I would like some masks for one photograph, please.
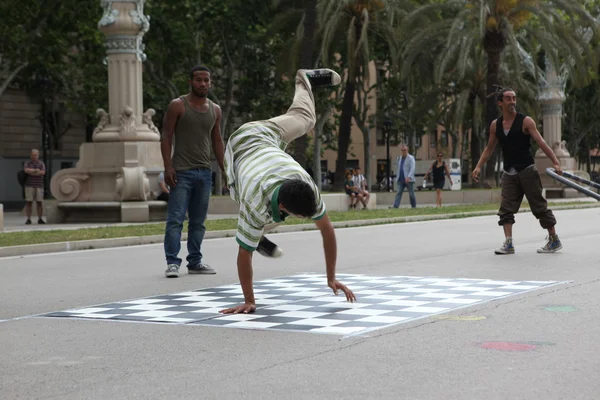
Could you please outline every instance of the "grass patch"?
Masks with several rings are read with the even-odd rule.
[[[85,228],[73,230],[59,230],[12,232],[0,233],[0,247],[34,244],[85,240],[140,236],[164,235],[165,223],[160,223],[154,223],[124,226],[93,228]],[[457,218],[463,214],[476,212],[497,210],[499,204],[489,203],[491,204],[447,206],[441,208],[429,207],[371,210],[362,210],[339,212],[330,212],[329,215],[332,222],[341,222],[357,220],[369,220],[426,215],[454,214]],[[237,228],[237,219],[230,218],[228,219],[206,220],[207,231],[231,230]],[[287,225],[310,224],[310,221],[296,218],[287,218],[285,224]],[[555,203],[549,202],[549,207],[581,205],[581,202],[569,202]],[[187,233],[187,222],[182,230]],[[527,207],[528,203],[523,203],[523,207]]]

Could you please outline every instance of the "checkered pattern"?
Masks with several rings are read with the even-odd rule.
[[[338,274],[338,279],[351,288],[357,297],[357,303],[348,303],[343,295],[335,296],[326,285],[326,276],[321,274],[301,274],[292,276],[258,281],[254,283],[257,311],[251,314],[219,314],[219,310],[243,303],[243,294],[239,284],[202,289],[179,293],[118,302],[83,308],[45,314],[44,317],[58,317],[117,320],[272,330],[283,330],[345,335],[362,333],[476,304],[537,289],[557,283],[553,281],[497,281],[482,279],[465,279],[399,276],[384,277],[353,274]]]

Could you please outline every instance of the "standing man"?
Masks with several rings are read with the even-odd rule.
[[[409,195],[410,203],[412,208],[416,208],[416,199],[414,191],[415,177],[415,169],[416,163],[414,157],[408,153],[408,146],[402,143],[400,146],[401,153],[401,157],[398,163],[398,177],[397,181],[398,185],[398,191],[392,208],[398,208],[400,205],[404,189],[407,188]]]
[[[164,178],[169,190],[168,210],[164,244],[167,267],[165,275],[170,278],[178,277],[182,260],[178,256],[181,245],[181,234],[186,211],[188,211],[189,219],[187,247],[188,251],[187,262],[188,274],[216,274],[215,270],[202,261],[201,245],[205,234],[205,222],[212,186],[211,153],[211,145],[220,168],[224,170],[223,158],[224,154],[224,147],[220,132],[221,108],[206,97],[211,86],[211,71],[205,66],[195,66],[190,73],[191,92],[171,101],[164,119],[161,151],[164,163]],[[175,138],[175,146],[171,157],[173,138]]]
[[[477,182],[479,177],[481,165],[485,163],[493,153],[496,145],[500,141],[503,155],[503,174],[501,184],[501,192],[502,200],[498,214],[499,218],[498,224],[504,228],[505,240],[501,248],[495,250],[495,254],[511,254],[515,252],[512,238],[512,227],[515,222],[514,214],[518,212],[525,194],[533,214],[539,221],[542,228],[548,230],[549,235],[546,245],[536,251],[540,253],[552,253],[560,250],[562,246],[555,229],[556,221],[552,211],[547,208],[547,201],[543,196],[540,176],[534,164],[534,159],[531,153],[531,139],[532,137],[552,162],[557,173],[562,174],[560,163],[553,151],[547,144],[539,132],[533,119],[516,111],[516,93],[511,89],[504,89],[497,96],[498,105],[502,111],[502,116],[491,123],[489,141],[476,166],[472,173],[473,179]]]
[[[290,215],[300,218],[311,218],[321,232],[325,257],[327,284],[336,295],[341,290],[349,301],[355,301],[353,292],[335,278],[337,248],[335,232],[327,214],[324,202],[313,179],[284,149],[293,140],[313,129],[316,120],[315,107],[312,86],[327,86],[338,85],[341,79],[337,73],[328,69],[315,70],[299,70],[296,75],[294,100],[286,114],[267,120],[250,122],[243,125],[230,136],[225,156],[227,177],[231,195],[240,205],[236,239],[239,246],[237,261],[238,274],[245,301],[242,305],[222,310],[223,313],[251,313],[257,309],[253,289],[252,255],[256,251],[267,257],[279,257],[282,253],[278,246],[263,236],[264,232],[283,222]]]
[[[31,149],[30,160],[24,163],[24,172],[27,174],[24,186],[25,192],[27,225],[31,224],[32,204],[35,200],[37,206],[38,224],[45,224],[45,222],[42,218],[43,212],[44,186],[45,165],[39,158],[39,150],[35,149]]]

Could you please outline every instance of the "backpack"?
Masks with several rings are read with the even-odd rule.
[[[27,175],[24,170],[20,170],[17,174],[17,179],[19,184],[24,187],[27,177]]]

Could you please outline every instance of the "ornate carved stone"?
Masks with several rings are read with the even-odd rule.
[[[146,176],[144,167],[121,167],[122,172],[117,175],[116,180],[116,201],[145,201],[149,199],[150,191],[150,185],[149,180]]]
[[[65,202],[78,201],[88,201],[91,193],[90,182],[90,177],[87,173],[79,172],[73,169],[65,169],[57,172],[53,177],[51,181],[51,194],[59,201]]]
[[[135,117],[133,114],[133,110],[131,107],[127,106],[124,110],[120,119],[119,134],[122,138],[131,138],[135,137],[136,133],[136,124]]]
[[[562,113],[563,109],[562,103],[542,103],[542,111],[544,115],[556,115],[562,117]]]
[[[101,19],[98,24],[99,28],[108,26],[114,23],[119,15],[119,11],[112,8],[113,1],[109,0],[101,0],[101,5],[104,9],[104,13]]]
[[[154,109],[150,108],[143,114],[142,119],[142,123],[147,124],[149,129],[154,132],[160,135],[160,133],[158,129],[153,122],[152,119],[155,114],[156,113]]]
[[[136,9],[129,12],[129,14],[135,24],[141,27],[141,35],[145,34],[149,30],[150,26],[150,16],[145,15],[143,10],[144,2],[143,0],[135,0],[136,5]]]
[[[132,26],[139,26],[139,31],[133,32],[128,28],[128,34],[119,34],[111,33],[106,39],[105,46],[107,50],[107,54],[136,54],[139,61],[146,61],[146,56],[142,39],[144,35],[150,29],[150,18],[143,13],[144,0],[102,0],[102,5],[104,9],[104,14],[98,24],[99,28],[105,28],[109,27],[118,29],[129,24],[129,28]],[[133,4],[135,8],[128,13],[129,18],[129,22],[124,22],[128,19],[122,17],[118,7],[113,8],[115,3],[128,3]]]
[[[106,111],[101,108],[100,108],[96,110],[96,115],[99,119],[98,126],[94,129],[93,133],[93,137],[94,137],[99,133],[104,130],[107,125],[110,124],[110,116]]]
[[[562,140],[559,144],[559,142],[555,142],[552,147],[552,148],[554,152],[557,157],[570,157],[570,154],[567,149],[566,145],[566,141]]]

